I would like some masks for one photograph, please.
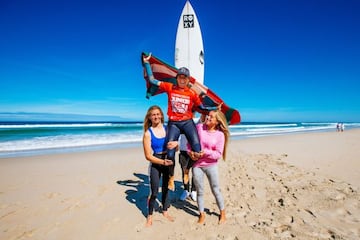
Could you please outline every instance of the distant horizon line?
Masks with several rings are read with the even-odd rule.
[[[111,115],[100,115],[84,114],[62,113],[55,113],[33,112],[0,112],[0,122],[4,123],[5,122],[11,123],[22,122],[26,122],[30,123],[33,122],[44,123],[48,122],[57,123],[76,123],[74,122],[83,123],[91,123],[118,122],[143,122],[143,119],[139,119],[129,118]],[[323,120],[277,120],[255,120],[243,121],[240,123],[360,123],[359,121],[345,121]]]
[[[43,121],[89,121],[131,121],[131,119],[123,117],[111,115],[102,115],[86,114],[64,113],[56,113],[34,112],[22,112],[0,112],[0,121]],[[89,119],[83,119],[87,117]]]
[[[109,123],[143,123],[143,120],[1,120],[0,118],[0,124],[29,124],[27,123],[34,124],[85,124],[104,123],[102,124]],[[348,124],[360,124],[360,122],[350,122],[343,121],[339,122],[333,121],[243,121],[240,123],[234,125],[248,124],[253,124],[251,123],[260,124],[335,124],[339,123]]]

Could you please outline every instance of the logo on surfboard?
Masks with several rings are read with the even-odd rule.
[[[183,27],[186,28],[194,28],[194,15],[192,14],[186,14],[188,15],[183,15]]]

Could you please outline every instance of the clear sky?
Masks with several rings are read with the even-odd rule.
[[[0,120],[17,119],[13,113],[51,113],[61,121],[69,114],[87,115],[84,119],[92,120],[91,114],[107,120],[111,116],[132,120],[142,120],[149,105],[158,104],[166,111],[166,95],[155,96],[149,100],[145,98],[145,87],[140,60],[141,51],[149,52],[173,65],[174,61],[175,36],[180,15],[184,5],[185,0],[125,0],[117,1],[100,0],[96,1],[70,0],[0,0]],[[219,0],[208,1],[192,0],[191,3],[197,15],[202,30],[205,56],[205,84],[217,93],[229,105],[239,110],[243,121],[360,121],[360,0]]]

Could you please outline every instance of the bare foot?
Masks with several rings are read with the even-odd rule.
[[[221,224],[225,222],[226,220],[225,210],[221,210],[220,213],[219,220],[218,224]]]
[[[202,224],[205,222],[205,213],[203,212],[201,212],[198,219],[197,223]]]
[[[147,218],[145,226],[148,227],[152,226],[152,217],[150,214]]]
[[[164,211],[163,214],[163,216],[169,220],[170,222],[174,222],[174,218],[173,217],[169,215],[167,211]]]

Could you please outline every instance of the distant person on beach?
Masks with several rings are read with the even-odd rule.
[[[150,82],[151,84],[159,87],[159,89],[167,93],[168,97],[168,108],[167,112],[169,121],[168,122],[168,128],[166,136],[166,142],[174,141],[178,141],[179,137],[182,132],[185,135],[191,146],[192,151],[199,153],[201,152],[201,148],[198,135],[195,124],[193,120],[193,110],[197,107],[201,110],[208,111],[217,109],[217,107],[204,107],[200,98],[194,91],[189,88],[190,73],[188,69],[184,67],[178,69],[176,77],[177,84],[174,84],[160,81],[155,79],[151,68],[149,62],[151,55],[147,56],[143,55],[143,63]],[[174,177],[175,155],[175,149],[167,148],[167,159],[172,160],[174,164],[170,167],[170,177],[168,186],[170,190],[175,190]]]
[[[164,125],[164,115],[160,107],[155,105],[150,107],[147,112],[144,119],[143,126],[144,133],[143,134],[143,147],[145,158],[150,162],[149,166],[150,188],[150,195],[148,201],[148,214],[146,222],[146,226],[152,226],[152,217],[157,196],[159,191],[160,181],[162,176],[162,195],[161,199],[162,207],[162,214],[170,221],[174,221],[172,217],[168,213],[167,209],[169,208],[170,204],[168,193],[169,167],[174,163],[170,160],[166,159],[166,145],[165,141],[166,135],[166,129]]]
[[[336,127],[338,132],[343,132],[345,128],[345,127],[344,123],[337,123],[337,126]]]
[[[218,167],[218,161],[221,157],[224,161],[226,157],[226,150],[230,134],[229,131],[226,118],[222,112],[218,110],[214,110],[209,112],[204,124],[197,124],[197,128],[200,139],[202,150],[200,153],[189,150],[189,155],[195,162],[192,169],[197,195],[197,203],[199,211],[199,216],[198,223],[202,225],[205,221],[204,202],[204,174],[205,174],[209,182],[213,194],[216,200],[216,202],[220,211],[219,224],[224,223],[226,219],[225,212],[225,206],[222,194],[220,189]]]

